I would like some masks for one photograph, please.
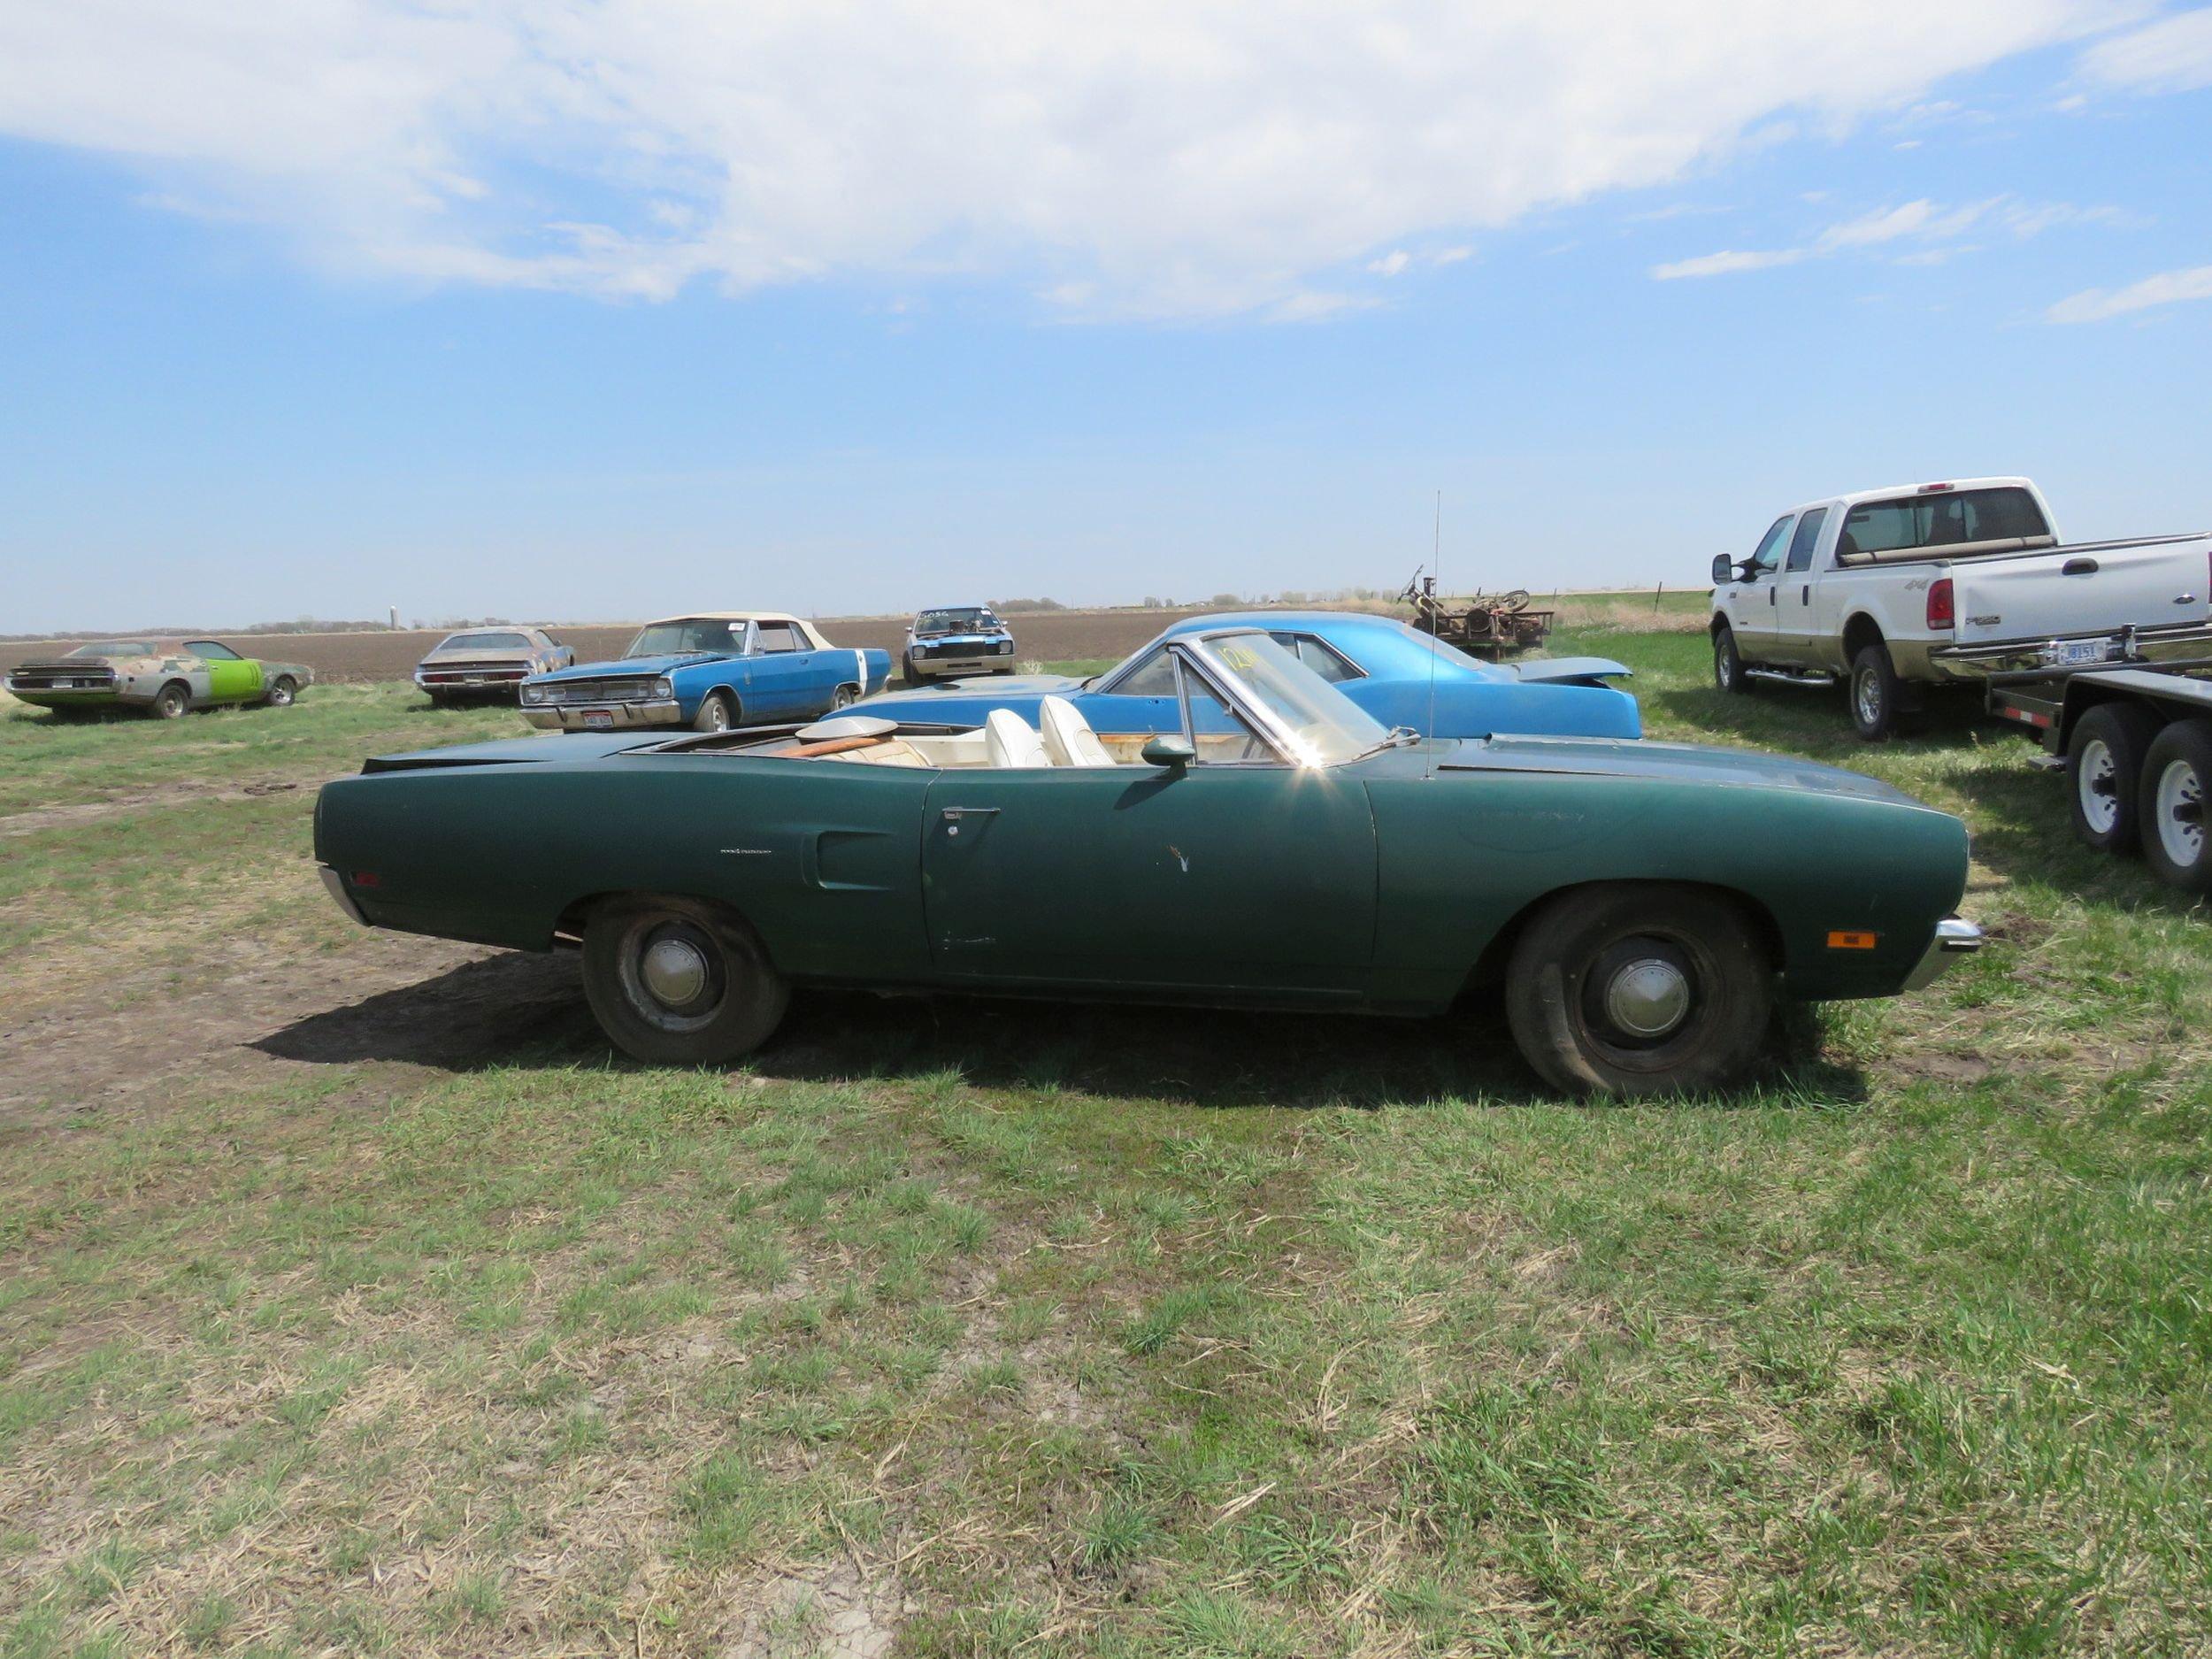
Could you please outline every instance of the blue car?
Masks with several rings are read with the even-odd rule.
[[[833,648],[810,622],[782,612],[703,612],[646,624],[619,660],[590,664],[533,676],[520,688],[521,710],[533,726],[569,731],[603,731],[687,726],[702,732],[814,718],[882,690],[888,680],[891,660],[885,650]]]
[[[1006,676],[1013,672],[1015,644],[1010,627],[987,606],[956,606],[920,611],[907,629],[902,660],[904,678],[910,685],[919,685],[932,680],[987,674]]]
[[[1597,657],[1537,659],[1498,665],[1480,662],[1393,618],[1356,612],[1271,611],[1194,617],[1178,622],[1116,667],[1090,680],[1049,675],[952,681],[891,693],[868,700],[865,711],[910,721],[979,725],[992,709],[1008,708],[1034,724],[1043,697],[1069,698],[1100,733],[1179,730],[1181,712],[1166,641],[1187,634],[1235,626],[1263,628],[1386,726],[1410,728],[1425,735],[1461,738],[1510,733],[1634,739],[1641,736],[1640,712],[1634,697],[1606,683],[1631,673],[1622,664]]]

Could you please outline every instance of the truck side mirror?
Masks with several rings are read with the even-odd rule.
[[[1713,559],[1711,568],[1711,580],[1715,586],[1728,585],[1735,580],[1734,570],[1734,561],[1725,555],[1716,555]]]

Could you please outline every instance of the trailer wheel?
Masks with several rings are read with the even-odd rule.
[[[2115,856],[2133,856],[2141,849],[2138,803],[2144,759],[2160,729],[2161,720],[2147,710],[2131,703],[2110,703],[2095,705],[2083,715],[2069,739],[2066,760],[2071,818],[2077,839],[2091,848]]]
[[[1901,687],[1886,645],[1878,641],[1862,648],[1854,659],[1849,683],[1851,711],[1855,729],[1861,740],[1871,741],[1886,740],[1895,733],[1899,723]]]
[[[2208,792],[2212,790],[2212,722],[2187,718],[2169,724],[2151,744],[2143,766],[2138,797],[2142,849],[2154,873],[2169,884],[2191,894],[2212,894],[2212,856],[2208,856],[2205,810]]]

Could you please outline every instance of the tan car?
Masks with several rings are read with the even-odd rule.
[[[434,703],[493,698],[513,702],[525,678],[573,665],[573,649],[555,641],[541,627],[472,628],[451,634],[421,660],[414,673],[415,683]]]

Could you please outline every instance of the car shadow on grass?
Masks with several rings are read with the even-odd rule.
[[[916,1079],[957,1071],[971,1087],[1165,1101],[1212,1109],[1356,1107],[1458,1101],[1523,1103],[1557,1099],[1521,1059],[1496,1004],[1477,1000],[1443,1018],[1410,1019],[978,998],[955,995],[896,996],[820,990],[796,992],[783,1026],[742,1068],[759,1078],[813,1082]],[[511,953],[466,964],[418,983],[307,1016],[251,1045],[272,1057],[308,1064],[400,1063],[456,1071],[515,1066],[634,1065],[609,1048],[588,1010],[573,955]],[[1819,1016],[1793,1007],[1776,1020],[1771,1058],[1743,1088],[1717,1101],[1727,1105],[1850,1105],[1868,1096],[1863,1075],[1822,1056]]]
[[[1644,701],[1657,711],[1700,728],[1698,740],[1761,748],[1786,746],[1793,752],[1832,765],[1855,766],[1855,758],[1882,749],[1856,738],[1840,689],[1768,684],[1741,695],[1724,694],[1710,687],[1678,687],[1645,695]],[[1969,746],[1976,736],[2016,730],[1984,714],[1978,694],[1966,688],[1932,689],[1923,711],[1908,718],[1903,731],[1890,742],[1907,749],[1943,749]]]
[[[1973,803],[1977,826],[1973,843],[1974,859],[2015,883],[2059,890],[2086,902],[2126,911],[2152,910],[2203,920],[2208,916],[2208,900],[2160,883],[2139,856],[2103,854],[2078,841],[2073,832],[2066,778],[2029,768],[2024,760],[2017,769],[1968,772],[1953,780],[1953,785]]]

